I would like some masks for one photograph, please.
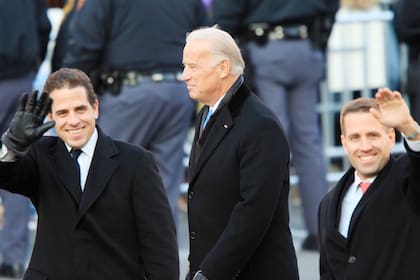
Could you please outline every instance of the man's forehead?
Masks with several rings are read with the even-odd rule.
[[[353,113],[349,114],[344,117],[344,128],[347,134],[365,134],[386,131],[387,127],[380,123],[381,122],[369,113],[365,112],[366,113]],[[360,114],[364,114],[363,116]]]
[[[210,53],[209,49],[203,48],[196,48],[193,46],[189,48],[187,46],[184,51],[183,61],[186,62],[192,62],[196,63],[201,61],[205,61],[204,62],[210,57]]]
[[[209,52],[210,48],[210,44],[209,41],[202,39],[196,39],[189,41],[185,46],[184,51],[186,51],[190,53],[204,53]]]

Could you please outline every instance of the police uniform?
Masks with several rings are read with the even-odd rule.
[[[419,41],[420,35],[420,16],[419,12],[420,8],[420,2],[415,0],[401,0],[396,2],[395,13],[395,27],[396,33],[400,40],[408,45],[409,53],[408,57],[407,80],[407,85],[406,89],[408,94],[410,104],[410,110],[415,120],[420,120],[420,45]]]

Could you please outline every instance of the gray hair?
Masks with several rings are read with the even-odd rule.
[[[244,73],[245,64],[239,48],[235,41],[230,34],[220,29],[216,26],[211,27],[205,27],[197,29],[187,34],[186,41],[188,43],[194,40],[205,40],[210,42],[214,63],[216,64],[224,60],[228,60],[231,64],[231,74],[240,75]]]

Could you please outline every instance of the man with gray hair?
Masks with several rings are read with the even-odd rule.
[[[284,133],[276,117],[246,86],[243,78],[244,62],[239,49],[235,42],[229,34],[215,27],[208,27],[193,31],[187,37],[183,55],[183,79],[186,83],[191,98],[205,104],[197,117],[195,135],[189,165],[188,214],[190,242],[190,271],[186,278],[196,280],[266,279],[281,274],[284,280],[298,279],[297,262],[289,226],[288,198],[289,188],[289,147]]]

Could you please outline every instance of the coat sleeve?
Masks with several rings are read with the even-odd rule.
[[[411,150],[405,142],[404,143],[406,147],[409,161],[408,167],[408,171],[406,170],[401,170],[399,174],[409,174],[407,183],[408,187],[406,188],[407,192],[406,199],[407,197],[408,204],[416,213],[420,214],[420,187],[418,182],[420,182],[420,152],[415,152]],[[402,184],[403,185],[407,184],[404,181]]]
[[[51,28],[51,24],[47,15],[47,11],[45,3],[45,1],[40,0],[36,0],[36,11],[37,27],[39,43],[39,56],[40,62],[44,60],[45,56],[46,56],[47,50]]]
[[[71,67],[78,68],[89,74],[91,74],[99,69],[102,62],[107,42],[110,36],[109,34],[110,26],[113,24],[112,19],[113,19],[111,11],[111,1],[107,0],[90,0],[85,2],[85,3],[81,9],[75,13],[69,27],[69,34],[67,50],[64,59],[64,67]]]
[[[32,147],[25,156],[14,161],[0,162],[0,184],[1,188],[13,193],[15,193],[34,199],[38,192],[39,176],[37,163],[36,158]]]
[[[237,36],[239,32],[239,29],[243,21],[243,19],[246,15],[246,6],[248,1],[226,0],[213,0],[212,5],[213,20],[215,24],[219,25],[221,28],[234,36]]]
[[[318,212],[318,235],[320,247],[319,267],[320,275],[320,280],[332,280],[334,279],[329,266],[326,255],[325,248],[326,231],[327,217],[327,201],[324,197],[323,201],[321,201]]]
[[[133,194],[133,204],[136,220],[137,233],[140,246],[139,250],[145,266],[147,279],[154,280],[179,280],[179,266],[178,251],[175,226],[164,186],[158,172],[155,160],[148,151],[142,162],[137,165],[137,174]]]
[[[394,19],[396,33],[399,39],[410,44],[419,44],[418,39],[420,35],[420,1],[416,0],[400,0],[395,4]]]

